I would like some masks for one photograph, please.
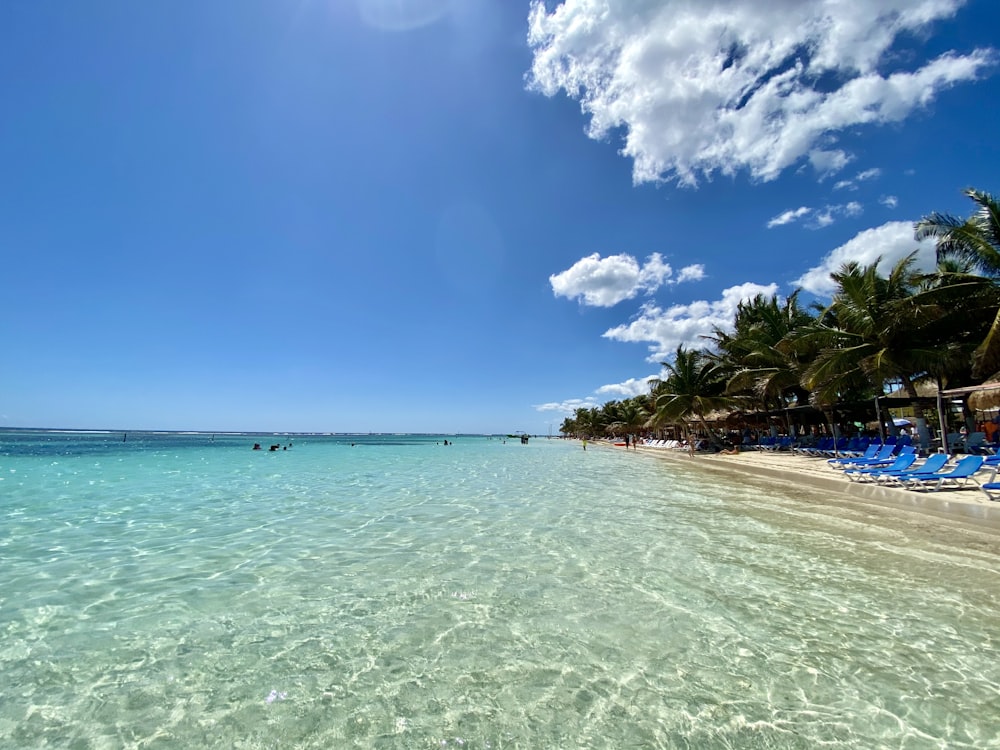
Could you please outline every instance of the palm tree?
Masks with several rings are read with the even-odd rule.
[[[686,436],[694,452],[687,425],[692,419],[697,420],[711,439],[716,440],[705,419],[705,415],[713,411],[731,406],[736,402],[734,398],[725,394],[726,378],[724,369],[717,359],[700,350],[686,349],[683,345],[679,345],[671,362],[661,362],[668,376],[653,384],[655,410],[649,424],[654,427],[669,423],[684,423]]]
[[[716,328],[708,338],[714,342],[718,353],[715,355],[728,373],[727,392],[731,395],[746,394],[760,404],[766,412],[773,408],[782,409],[794,401],[798,406],[806,403],[809,394],[801,385],[801,374],[807,358],[803,356],[803,352],[790,347],[785,343],[794,332],[812,323],[814,317],[799,306],[797,291],[781,302],[776,294],[768,298],[761,294],[737,305],[732,334]]]
[[[606,418],[602,409],[594,407],[580,407],[575,410],[573,421],[575,427],[575,431],[578,436],[598,436],[603,434],[606,426]]]
[[[848,390],[865,380],[879,394],[886,382],[897,381],[912,401],[922,446],[927,449],[929,438],[924,411],[918,399],[916,384],[922,378],[943,377],[962,368],[968,360],[969,348],[964,331],[955,328],[969,317],[968,309],[962,309],[960,300],[977,300],[983,297],[985,279],[965,277],[927,287],[926,277],[914,270],[915,252],[895,264],[885,278],[878,273],[878,261],[863,267],[855,262],[848,263],[831,276],[839,285],[831,303],[815,324],[799,337],[799,341],[819,345],[819,355],[805,370],[803,384],[813,392],[813,401],[832,404]]]
[[[932,237],[937,239],[937,255],[939,263],[950,260],[958,260],[994,279],[1000,276],[1000,203],[990,194],[970,188],[963,191],[978,207],[968,219],[963,220],[951,215],[934,213],[918,222],[914,228],[917,240]],[[989,331],[973,355],[973,374],[980,378],[1000,371],[1000,310],[998,310]]]
[[[972,216],[964,220],[948,214],[933,213],[917,222],[915,226],[915,235],[918,240],[932,237],[937,239],[937,256],[939,261],[952,257],[967,262],[987,276],[1000,277],[1000,203],[991,194],[969,188],[962,192],[978,206]]]
[[[646,407],[646,401],[642,396],[604,405],[604,411],[609,415],[608,430],[617,433],[631,434],[637,432],[647,421],[650,415]]]

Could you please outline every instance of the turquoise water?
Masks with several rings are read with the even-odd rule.
[[[135,748],[1000,748],[1000,555],[988,536],[868,508],[831,506],[825,497],[763,481],[728,481],[680,461],[555,440],[510,441],[460,436],[447,448],[435,437],[305,437],[164,435],[33,433],[0,431],[0,748]],[[292,450],[251,452],[252,442],[289,444]]]

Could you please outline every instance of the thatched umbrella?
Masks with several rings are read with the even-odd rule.
[[[995,409],[1000,409],[1000,381],[992,380],[979,386],[977,390],[973,391],[968,398],[968,404],[969,408],[977,411],[985,411]]]

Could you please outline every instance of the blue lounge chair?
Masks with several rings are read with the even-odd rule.
[[[1000,501],[1000,482],[994,481],[996,473],[996,471],[994,471],[990,478],[990,480],[980,485],[982,490],[990,501]]]
[[[941,471],[950,459],[950,455],[945,453],[936,453],[930,455],[920,466],[909,469],[898,470],[893,467],[885,469],[873,469],[872,479],[880,483],[891,484],[896,483],[899,476],[904,475],[931,475]]]
[[[897,448],[896,444],[885,443],[879,450],[875,457],[868,459],[856,459],[847,463],[847,467],[854,468],[881,467],[887,467],[893,463],[895,459],[894,452]],[[904,446],[899,449],[899,455],[910,453],[914,453],[915,449],[911,446]]]
[[[770,450],[775,444],[777,439],[775,437],[767,436],[762,436],[759,440],[757,446],[757,450],[763,451],[766,450]]]
[[[841,457],[828,459],[828,464],[834,468],[842,468],[846,464],[854,462],[860,459],[870,459],[875,457],[881,447],[879,443],[870,443],[862,455]]]
[[[822,456],[833,457],[838,457],[844,454],[850,444],[849,438],[843,437],[839,437],[834,443],[821,453]]]
[[[832,448],[835,443],[832,437],[826,437],[818,440],[814,446],[804,446],[800,448],[798,452],[807,456],[819,456],[824,455],[824,452]]]
[[[856,457],[863,457],[869,447],[874,442],[867,438],[857,438],[855,447],[851,449],[850,443],[848,447],[850,449],[844,452],[847,455],[852,455]],[[879,443],[875,443],[876,447]]]
[[[911,489],[924,489],[939,490],[946,486],[962,487],[970,480],[972,476],[982,468],[984,457],[976,455],[967,455],[958,462],[951,471],[929,475],[907,474],[901,475],[898,479],[900,483]]]
[[[897,456],[893,463],[886,467],[875,466],[847,468],[844,471],[845,476],[852,481],[870,481],[882,472],[898,472],[902,473],[915,463],[917,457],[915,453],[906,453]],[[942,454],[947,461],[946,454]]]

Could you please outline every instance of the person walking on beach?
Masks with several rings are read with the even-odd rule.
[[[587,445],[587,438],[583,436],[582,441],[582,446],[584,451],[586,451]]]

